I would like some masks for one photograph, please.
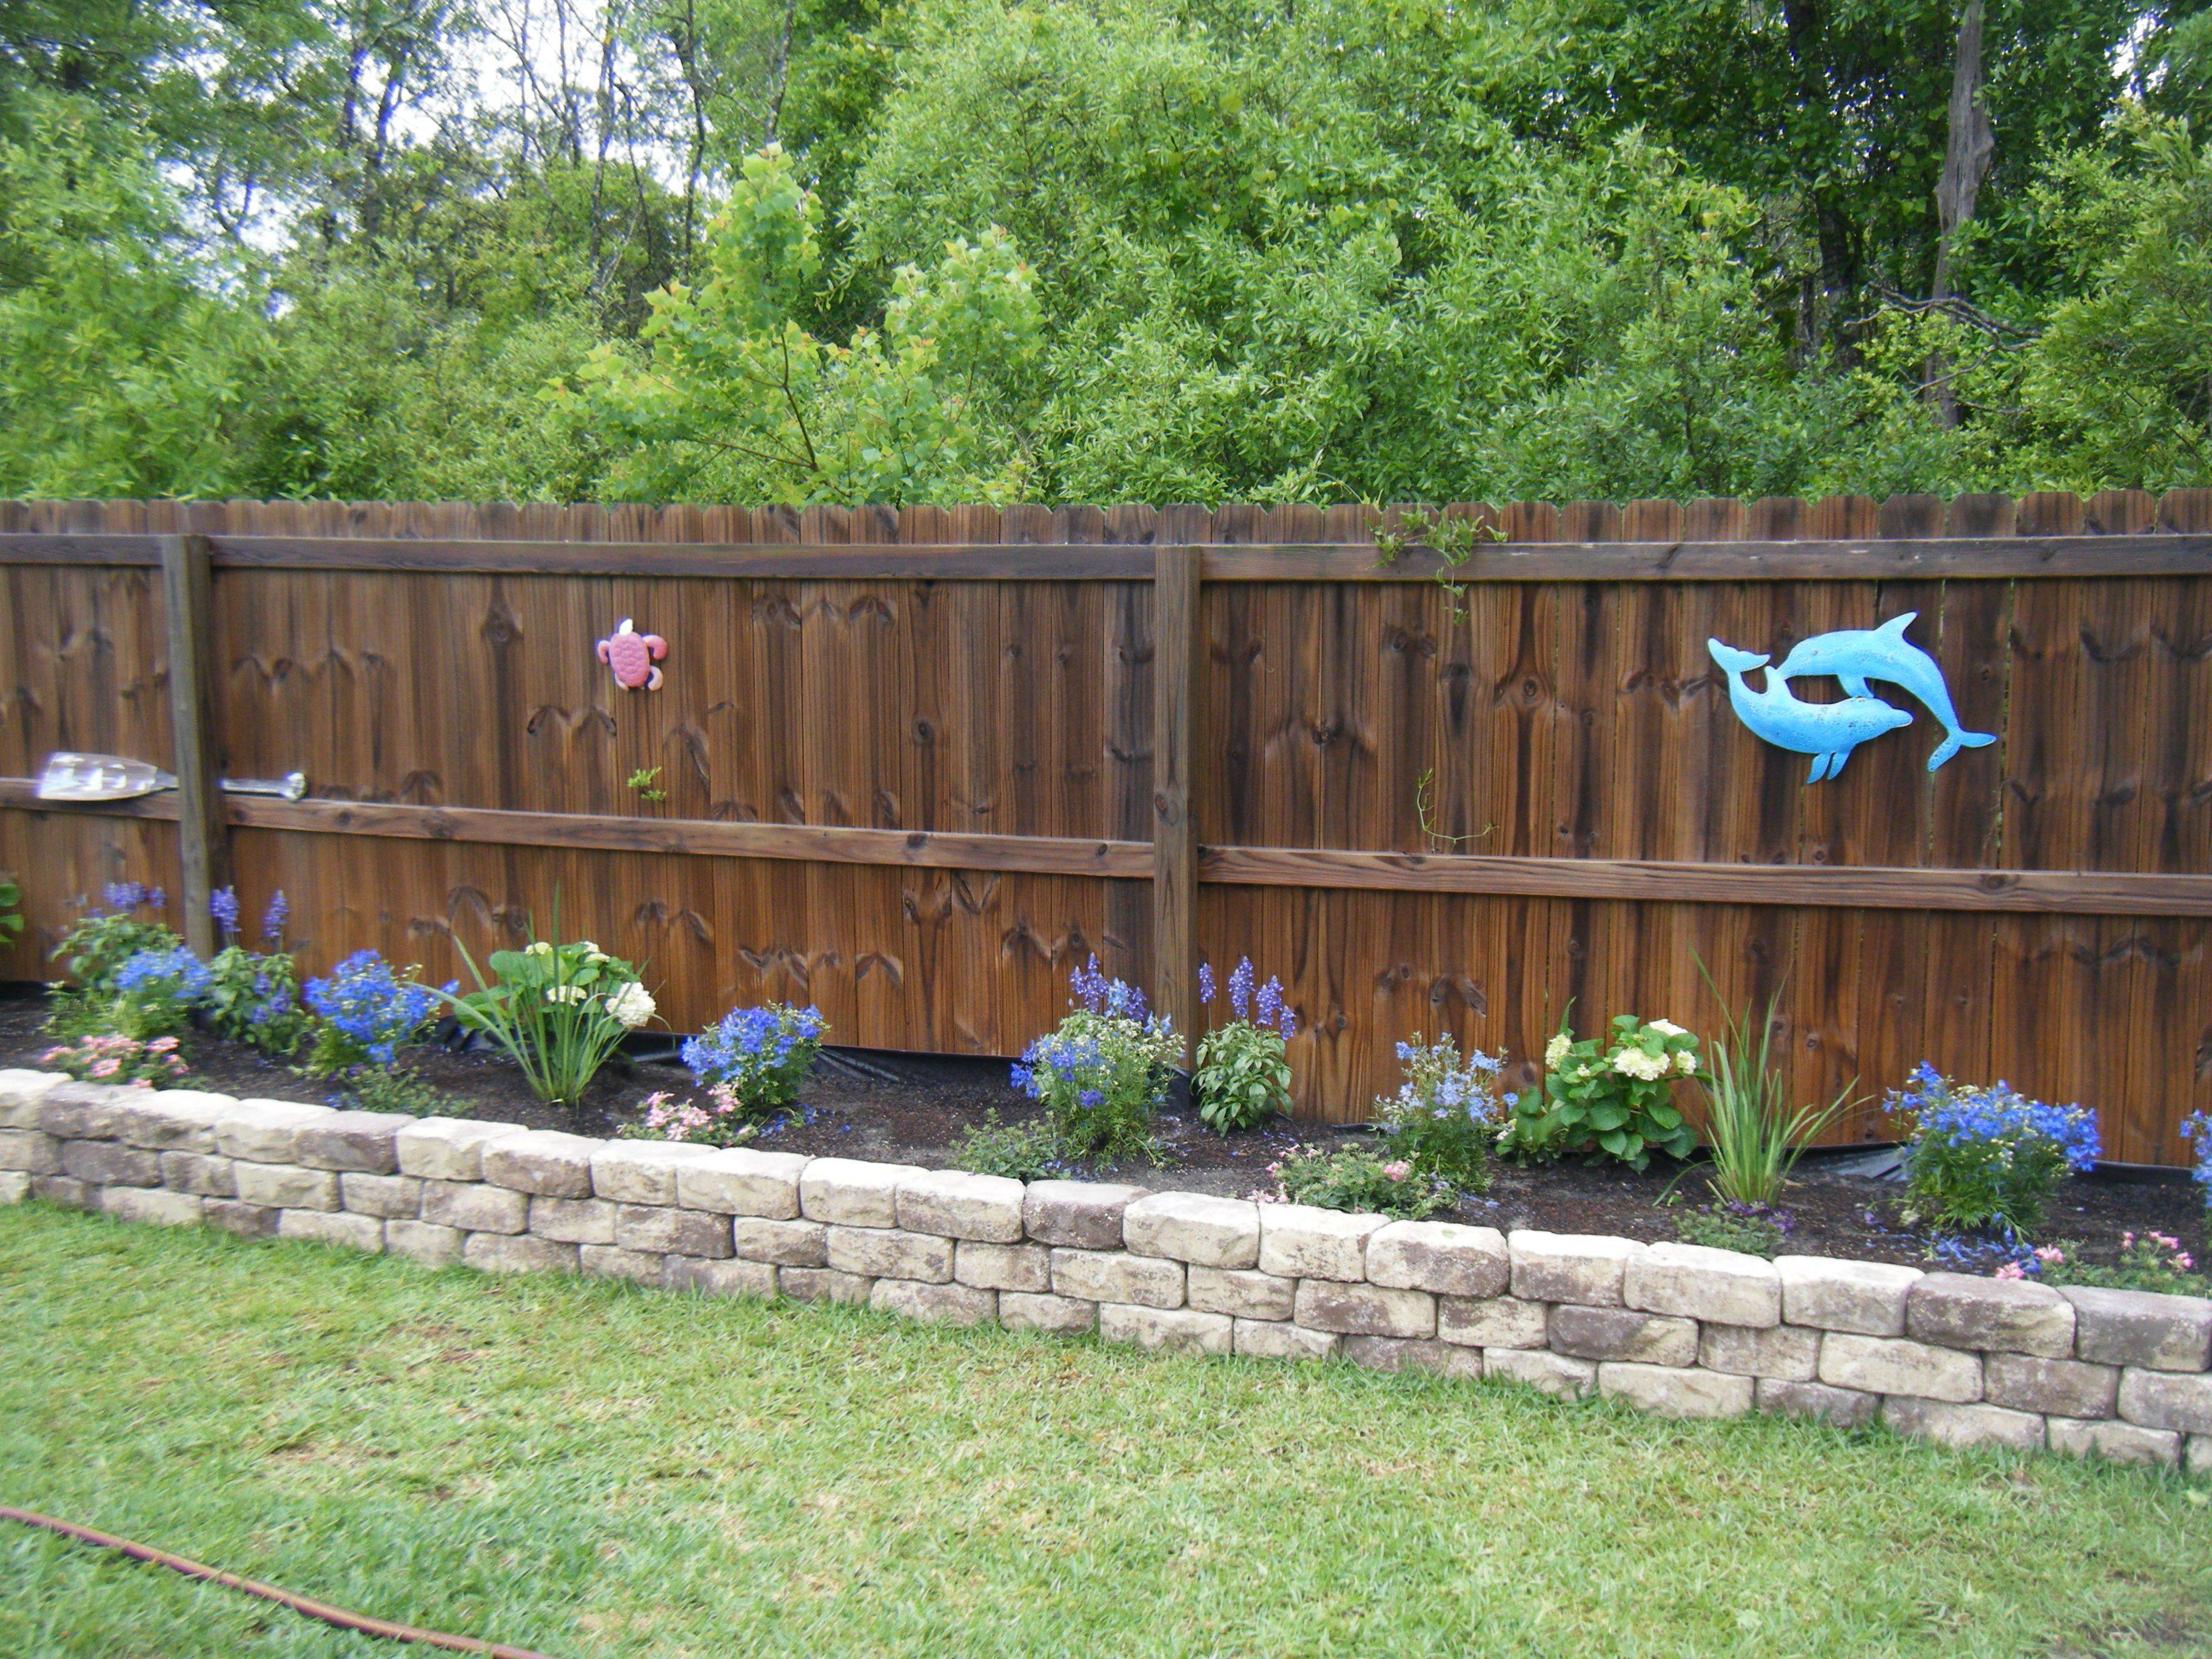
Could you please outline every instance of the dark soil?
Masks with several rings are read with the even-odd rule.
[[[1009,1127],[1035,1121],[1036,1109],[1011,1087],[1006,1060],[831,1048],[819,1060],[801,1097],[805,1114],[768,1129],[760,1144],[775,1149],[942,1167],[954,1164],[965,1133],[991,1112]],[[1487,1194],[1463,1200],[1449,1218],[1500,1227],[1624,1236],[1648,1241],[1674,1237],[1681,1208],[1706,1201],[1701,1178],[1668,1163],[1640,1174],[1615,1164],[1589,1167],[1575,1160],[1540,1169],[1501,1165]],[[606,1136],[637,1116],[639,1102],[659,1090],[681,1098],[695,1091],[671,1043],[658,1042],[611,1064],[579,1110],[550,1107],[529,1093],[512,1066],[495,1053],[425,1048],[407,1061],[415,1074],[449,1099],[454,1114]],[[1786,1194],[1790,1252],[1926,1265],[1934,1241],[1907,1228],[1894,1214],[1900,1182],[1869,1171],[1884,1155],[1857,1148],[1804,1158]],[[2181,1171],[2103,1170],[2064,1182],[2045,1214],[2045,1235],[2079,1242],[2093,1261],[2116,1260],[2123,1232],[2174,1234],[2203,1261],[2211,1258],[2199,1193]],[[1082,1175],[1155,1187],[1241,1196],[1271,1183],[1265,1166],[1289,1145],[1373,1146],[1364,1131],[1322,1124],[1290,1125],[1220,1138],[1182,1108],[1165,1114],[1158,1126],[1165,1163],[1087,1165]],[[230,1095],[337,1103],[334,1089],[240,1046],[203,1037],[188,1042],[194,1085]],[[51,1042],[40,1032],[44,1003],[27,987],[0,998],[0,1066],[35,1065]],[[1661,1205],[1671,1182],[1682,1203]]]

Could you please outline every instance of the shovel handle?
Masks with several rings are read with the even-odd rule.
[[[276,797],[289,801],[297,801],[304,798],[307,787],[307,780],[303,773],[294,771],[279,780],[224,779],[220,781],[220,788],[225,793]]]

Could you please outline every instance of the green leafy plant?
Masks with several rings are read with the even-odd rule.
[[[1781,991],[1778,986],[1754,1033],[1748,1008],[1741,1018],[1729,1011],[1726,1034],[1709,1047],[1699,1077],[1707,1099],[1705,1139],[1709,1152],[1705,1176],[1716,1197],[1738,1206],[1775,1204],[1804,1146],[1830,1127],[1853,1103],[1853,1085],[1847,1085],[1826,1105],[1806,1104],[1791,1109],[1785,1076],[1771,1062],[1771,1043]]]
[[[1296,1030],[1295,1015],[1285,1000],[1279,981],[1273,977],[1255,990],[1253,965],[1246,957],[1231,974],[1227,994],[1236,1018],[1208,1031],[1197,1046],[1191,1091],[1201,1120],[1219,1134],[1251,1127],[1290,1109],[1291,1074],[1285,1046]],[[1216,998],[1212,965],[1204,964],[1199,973],[1200,1005],[1211,1005]]]
[[[2198,1270],[2194,1257],[2172,1234],[2124,1232],[2118,1262],[2107,1267],[2086,1260],[2080,1244],[2064,1240],[2034,1248],[2011,1273],[2000,1267],[1997,1277],[2035,1277],[2052,1285],[2080,1285],[2201,1297],[2212,1296],[2212,1277]]]
[[[64,934],[52,955],[75,982],[74,998],[94,1005],[112,1000],[115,994],[115,978],[124,963],[141,952],[181,947],[182,939],[157,917],[167,903],[162,891],[135,883],[112,883],[104,891],[107,909],[82,915]]]
[[[0,878],[0,948],[10,945],[21,937],[26,921],[21,913],[21,894],[20,884],[13,878]]]
[[[1721,1200],[1712,1204],[1683,1212],[1677,1218],[1677,1237],[1684,1243],[1770,1257],[1779,1254],[1794,1224],[1788,1213],[1763,1202]]]
[[[1454,620],[1464,618],[1465,585],[1454,580],[1452,573],[1469,563],[1477,545],[1503,540],[1503,532],[1487,520],[1431,514],[1421,507],[1404,509],[1393,529],[1377,514],[1370,522],[1370,532],[1382,566],[1395,565],[1411,549],[1423,545],[1437,554],[1443,563],[1437,578],[1450,601],[1450,613]]]
[[[1053,1032],[1033,1041],[1011,1072],[1015,1086],[1043,1106],[1055,1125],[1061,1145],[1071,1157],[1159,1158],[1152,1127],[1182,1055],[1182,1043],[1167,1020],[1150,1014],[1142,992],[1119,980],[1104,977],[1094,956],[1071,976],[1073,1010]]]
[[[532,1091],[546,1102],[574,1107],[625,1036],[655,1015],[655,1005],[634,966],[602,951],[590,939],[559,944],[540,939],[520,951],[496,951],[489,957],[489,977],[457,939],[455,944],[477,988],[465,994],[441,994],[465,1029],[484,1033],[522,1072]]]
[[[1504,1069],[1504,1059],[1476,1050],[1462,1056],[1454,1038],[1446,1034],[1427,1043],[1418,1032],[1396,1046],[1406,1078],[1395,1095],[1376,1099],[1372,1114],[1391,1157],[1467,1193],[1486,1191],[1491,1181],[1491,1150],[1511,1116],[1513,1095],[1500,1095],[1497,1086]]]
[[[1449,1182],[1419,1172],[1407,1159],[1382,1158],[1356,1147],[1334,1150],[1295,1144],[1266,1167],[1277,1186],[1252,1193],[1257,1201],[1295,1203],[1362,1213],[1378,1213],[1407,1219],[1419,1219],[1449,1206],[1455,1194]]]
[[[385,1066],[363,1066],[348,1074],[340,1097],[344,1105],[353,1109],[428,1116],[464,1115],[445,1092],[420,1075],[398,1065]]]
[[[651,803],[659,803],[666,800],[666,792],[656,785],[663,769],[655,765],[650,769],[642,768],[634,770],[626,781],[626,787],[636,793],[642,800]]]
[[[210,908],[227,941],[208,964],[211,980],[199,1004],[199,1018],[208,1030],[219,1037],[247,1044],[273,1058],[287,1058],[297,1049],[311,1023],[301,1002],[292,955],[281,950],[253,952],[242,945],[239,927],[239,904],[234,888],[225,887],[211,895]],[[264,922],[264,944],[279,943],[285,904],[281,890],[272,899]]]
[[[1929,1223],[1943,1229],[1990,1229],[2026,1236],[2039,1224],[2043,1206],[2069,1171],[2085,1172],[2094,1167],[2101,1149],[2095,1113],[2075,1106],[2059,1106],[2031,1100],[2002,1082],[1987,1087],[1958,1085],[1923,1061],[1906,1090],[1891,1092],[1886,1109],[1913,1119],[1905,1153],[1908,1187],[1901,1211],[1908,1223]]]
[[[1683,1159],[1694,1149],[1696,1137],[1672,1099],[1674,1080],[1698,1073],[1698,1037],[1665,1018],[1646,1023],[1632,1014],[1613,1018],[1610,1042],[1576,1038],[1565,1022],[1547,1046],[1543,1094],[1524,1095],[1517,1102],[1500,1147],[1518,1158],[1536,1162],[1580,1152],[1620,1159],[1641,1171],[1655,1150]]]
[[[1034,1181],[1066,1176],[1073,1172],[1058,1130],[1050,1121],[1041,1119],[1024,1124],[1002,1125],[995,1110],[986,1110],[983,1124],[969,1126],[952,1151],[954,1166],[967,1171],[1024,1181]]]

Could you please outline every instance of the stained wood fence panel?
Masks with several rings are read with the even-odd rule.
[[[455,936],[477,951],[550,920],[648,959],[667,1014],[685,1030],[763,995],[817,1001],[846,1041],[891,1048],[1011,1054],[1058,1016],[1067,970],[1095,950],[1112,970],[1152,981],[1172,948],[1281,974],[1304,1024],[1293,1052],[1305,1110],[1353,1120],[1394,1080],[1399,1037],[1444,1030],[1527,1063],[1560,1018],[1667,1013],[1704,1029],[1771,996],[1799,1092],[1893,1085],[1918,1060],[2100,1107],[2112,1157],[2177,1163],[2176,1122],[2212,1097],[2212,492],[2102,495],[1452,507],[1504,536],[1457,595],[1422,577],[1433,559],[1376,571],[1359,507],[778,508],[130,502],[0,503],[0,592],[7,604],[0,779],[24,780],[57,747],[172,758],[159,572],[134,536],[215,536],[219,752],[231,775],[307,770],[319,798],[363,810],[234,807],[233,852],[249,911],[284,886],[313,966],[364,944],[448,975]],[[1735,720],[1706,638],[1781,657],[1798,639],[1905,612],[1946,674],[1962,726],[2000,738],[1927,772],[1940,729],[1924,710],[1821,785]],[[1193,635],[1193,807],[1201,879],[1188,945],[1155,936],[1156,546],[1206,550]],[[178,832],[161,815],[40,811],[0,781],[0,860],[26,876],[34,934],[50,944],[77,897],[125,876],[173,884]],[[625,615],[672,641],[661,691],[621,692],[590,650]],[[714,826],[808,826],[767,858]],[[1862,1109],[1838,1138],[1881,1138],[1888,1126]],[[21,978],[49,971],[27,943],[5,965]],[[454,547],[532,543],[501,560]],[[656,804],[626,781],[658,766]]]

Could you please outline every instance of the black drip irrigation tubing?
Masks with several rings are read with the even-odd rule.
[[[277,1587],[232,1574],[146,1545],[29,1510],[0,1505],[0,1518],[47,1530],[75,1540],[119,1552],[125,1555],[279,1604],[301,1614],[343,1630],[456,1652],[488,1656],[489,1659],[551,1659],[550,1656],[511,1645],[427,1630],[351,1612]]]

